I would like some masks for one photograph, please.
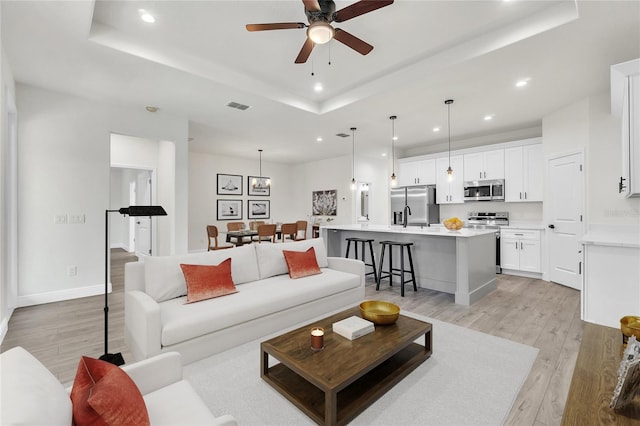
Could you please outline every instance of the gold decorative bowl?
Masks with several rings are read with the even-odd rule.
[[[623,335],[623,344],[626,345],[628,338],[632,336],[632,335],[636,337],[636,339],[640,340],[640,317],[636,316],[626,316],[620,319],[620,325],[621,331]]]
[[[360,311],[362,318],[370,321],[377,325],[390,325],[395,323],[399,317],[400,307],[392,303],[381,301],[372,301],[361,302],[360,307]]]

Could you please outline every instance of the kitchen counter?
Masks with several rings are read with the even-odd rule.
[[[636,225],[630,225],[626,226],[618,225],[599,225],[595,224],[590,226],[587,232],[584,234],[581,243],[587,245],[595,245],[632,248],[640,248],[640,226]]]
[[[380,241],[387,240],[413,243],[412,250],[415,276],[418,286],[455,295],[455,304],[469,305],[496,289],[495,257],[496,247],[495,229],[462,229],[458,231],[450,231],[441,226],[425,227],[408,227],[368,224],[356,225],[327,225],[320,228],[321,236],[325,239],[328,255],[342,257],[346,252],[346,238],[351,237],[370,238],[374,240],[374,250],[376,254],[376,264],[379,268]],[[381,281],[381,289],[388,285],[388,279]],[[393,282],[397,285],[399,277],[395,277]],[[384,269],[388,268],[386,255]]]
[[[495,234],[495,229],[479,229],[463,228],[457,231],[451,231],[447,229],[442,225],[427,226],[423,227],[417,226],[409,226],[404,228],[400,225],[367,225],[358,224],[354,225],[329,225],[321,227],[322,228],[346,231],[355,231],[376,232],[411,235],[426,235],[446,237],[458,237],[465,238],[474,237],[480,235],[491,234]]]
[[[500,227],[508,229],[510,228],[528,230],[545,230],[546,226],[542,222],[532,221],[510,220],[509,225]]]

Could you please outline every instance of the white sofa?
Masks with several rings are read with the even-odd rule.
[[[72,403],[68,392],[50,371],[31,354],[22,347],[16,347],[0,354],[0,425],[61,425],[70,426],[72,422]],[[182,366],[180,354],[174,352],[164,354],[136,363],[121,367],[135,383],[143,396],[151,425],[217,425],[232,426],[238,424],[231,415],[214,416],[209,409],[188,382],[182,379]]]
[[[365,294],[364,263],[358,260],[341,258],[327,258],[323,239],[310,239],[296,242],[252,244],[230,249],[183,255],[147,258],[144,262],[132,262],[125,265],[125,340],[136,359],[145,359],[165,351],[177,351],[181,353],[186,364],[312,318],[350,306],[363,300]],[[232,278],[237,288],[237,293],[186,305],[186,285],[179,264],[196,264],[215,265],[231,257]],[[290,279],[282,250],[305,251],[310,247],[314,247],[321,274],[295,279]]]

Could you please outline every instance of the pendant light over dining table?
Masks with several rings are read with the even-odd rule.
[[[352,127],[350,130],[352,131],[352,175],[351,186],[351,190],[356,190],[357,186],[355,178],[355,135],[356,127]]]
[[[392,165],[391,186],[396,188],[397,184],[397,178],[395,174],[395,148],[394,143],[397,138],[395,134],[395,128],[394,124],[396,119],[397,119],[397,116],[393,115],[389,117],[391,121],[392,125],[391,143],[392,161]]]
[[[450,182],[453,178],[453,170],[451,167],[451,136],[450,113],[450,108],[451,104],[455,101],[453,99],[449,99],[444,102],[447,106],[448,116],[448,154],[449,164],[447,170],[448,179]]]
[[[270,183],[271,183],[269,178],[263,180],[262,169],[262,155],[263,149],[258,149],[259,153],[259,176],[253,178],[251,184],[253,189],[258,189],[256,190],[264,189],[270,187]]]

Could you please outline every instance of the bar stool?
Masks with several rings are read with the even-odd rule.
[[[379,269],[376,290],[379,290],[381,280],[388,277],[390,285],[392,287],[393,275],[399,276],[401,283],[401,297],[404,297],[404,286],[409,283],[413,283],[413,288],[417,293],[417,288],[411,252],[412,242],[381,241],[380,244],[382,245],[380,258],[379,261]],[[393,247],[397,245],[400,249],[400,268],[393,268]],[[385,250],[388,245],[389,251],[388,271],[383,271],[383,263],[385,254]],[[404,251],[406,247],[409,263],[410,270],[405,270]],[[405,274],[411,273],[411,280],[405,280]]]
[[[365,273],[365,275],[373,274],[375,279],[378,283],[378,276],[376,270],[375,260],[373,248],[372,244],[374,240],[354,237],[349,237],[351,238],[346,238],[347,244],[346,254],[345,257],[349,259],[350,247],[352,242],[354,242],[355,252],[355,258],[361,260],[365,262],[365,266],[369,266],[372,268],[372,272]],[[371,260],[370,264],[366,263],[365,258],[366,258],[365,251],[365,243],[368,243],[370,252]],[[358,243],[361,243],[362,258],[360,259],[358,255]]]

